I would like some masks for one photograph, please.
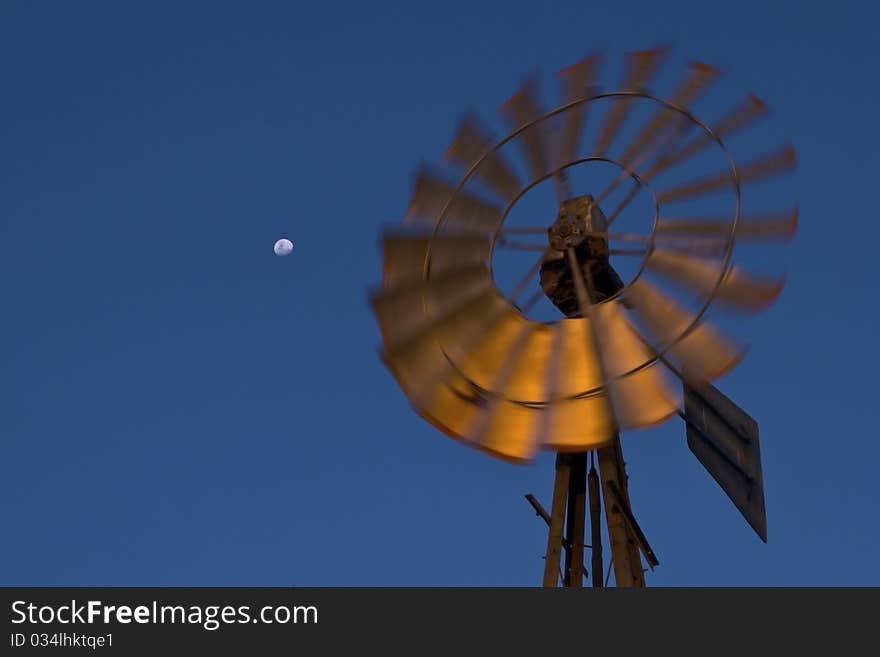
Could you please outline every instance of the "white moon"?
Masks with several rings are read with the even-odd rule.
[[[291,241],[285,238],[277,240],[274,246],[274,251],[276,255],[281,256],[285,256],[291,253],[293,249],[293,245]]]

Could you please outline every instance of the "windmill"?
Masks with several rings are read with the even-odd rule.
[[[757,423],[711,383],[739,364],[745,349],[708,316],[710,308],[751,315],[769,308],[782,289],[782,277],[748,272],[733,260],[734,243],[752,246],[788,240],[797,228],[797,209],[751,214],[741,212],[741,187],[794,169],[795,153],[789,144],[736,164],[725,142],[766,115],[766,105],[752,94],[717,121],[704,122],[689,109],[719,79],[718,70],[701,63],[690,64],[668,100],[649,90],[669,50],[662,48],[627,54],[620,90],[604,91],[596,85],[603,55],[592,55],[560,72],[561,103],[550,112],[543,109],[535,78],[529,78],[500,109],[509,135],[498,140],[470,113],[461,120],[445,158],[457,178],[436,167],[421,167],[403,224],[382,234],[383,277],[370,296],[382,335],[381,357],[417,413],[444,434],[501,459],[529,463],[542,449],[556,452],[555,479],[549,513],[532,494],[526,497],[548,526],[543,585],[581,587],[590,571],[593,587],[607,584],[601,538],[603,510],[616,586],[645,586],[643,558],[651,569],[659,563],[631,509],[620,432],[658,425],[677,415],[685,421],[688,446],[763,540],[767,540]],[[504,248],[537,252],[525,274],[505,290],[499,285],[493,257]],[[531,225],[515,226],[509,220],[521,200],[543,183],[552,190],[552,206],[532,216]],[[621,219],[639,194],[649,200],[639,230],[620,230]],[[615,171],[604,184],[575,185],[575,171],[592,165]],[[557,317],[538,320],[529,314],[536,303],[549,301]],[[722,164],[717,170],[698,163],[714,152]],[[590,531],[591,568],[584,567],[586,530]]]

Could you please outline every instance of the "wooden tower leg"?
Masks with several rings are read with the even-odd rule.
[[[599,479],[594,465],[592,465],[588,477],[589,504],[590,508],[591,543],[591,549],[592,587],[604,587],[603,577],[604,570],[602,550],[601,509],[601,503]]]
[[[565,586],[579,588],[583,586],[584,569],[583,565],[586,503],[585,497],[586,489],[586,469],[587,457],[586,453],[575,453],[568,456],[570,467],[566,537],[570,547],[566,551],[566,561],[564,573]]]
[[[556,458],[556,469],[553,495],[549,526],[547,548],[545,554],[545,563],[543,581],[543,587],[556,587],[560,572],[560,559],[563,541],[563,523],[569,487],[570,473],[570,465],[567,455],[559,453]]]
[[[628,527],[625,515],[615,504],[615,491],[619,491],[623,503],[630,507],[627,489],[627,479],[619,436],[616,436],[611,444],[597,450],[603,497],[616,583],[616,587],[646,587],[645,579],[638,545],[634,536]]]
[[[588,494],[590,521],[592,561],[592,587],[604,587],[604,574],[601,515],[604,506],[616,587],[646,587],[641,556],[643,552],[651,567],[658,565],[656,557],[632,514],[627,489],[627,479],[620,441],[617,435],[611,444],[596,451],[599,469],[598,475],[594,464],[587,470],[587,453],[557,454],[552,506],[550,514],[546,512],[532,495],[525,496],[548,525],[548,537],[543,580],[543,587],[557,587],[561,578],[564,587],[582,587],[586,571],[583,560],[585,549],[585,529]],[[564,567],[559,564],[564,549]]]

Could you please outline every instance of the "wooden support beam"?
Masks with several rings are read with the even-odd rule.
[[[563,539],[563,523],[569,486],[570,472],[570,465],[566,455],[559,453],[556,458],[556,469],[548,535],[548,541],[545,556],[543,587],[556,587],[560,571],[560,561]]]
[[[618,493],[628,508],[629,503],[626,472],[619,437],[617,435],[610,445],[598,449],[599,471],[602,482],[604,504],[615,576],[616,587],[646,587],[645,578],[637,542],[628,526],[625,515],[614,501],[614,492]],[[609,482],[613,482],[613,486],[609,487]]]
[[[601,528],[601,502],[599,480],[595,467],[591,467],[588,477],[588,484],[590,512],[592,569],[592,587],[603,587],[603,562]]]
[[[579,588],[583,586],[584,570],[583,566],[586,504],[585,496],[586,490],[586,453],[575,453],[568,456],[570,467],[567,522],[566,535],[571,547],[566,554],[565,586]]]

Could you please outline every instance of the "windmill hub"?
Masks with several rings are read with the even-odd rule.
[[[607,220],[592,195],[584,195],[563,201],[557,219],[548,230],[549,244],[553,250],[542,264],[540,272],[541,286],[546,296],[568,317],[579,317],[579,305],[573,277],[565,253],[568,249],[572,249],[581,268],[588,268],[591,273],[593,284],[593,302],[599,302],[616,294],[624,285],[609,263],[610,253],[607,238]]]
[[[589,234],[604,230],[605,218],[592,196],[586,195],[563,201],[559,213],[555,222],[548,230],[549,243],[552,248],[558,251],[562,251],[580,245]]]
[[[599,261],[608,260],[609,250],[607,238],[607,221],[598,204],[590,194],[562,201],[557,219],[548,230],[549,243],[552,249],[561,253],[555,257],[562,258],[566,249],[575,248],[582,266],[588,261]]]

